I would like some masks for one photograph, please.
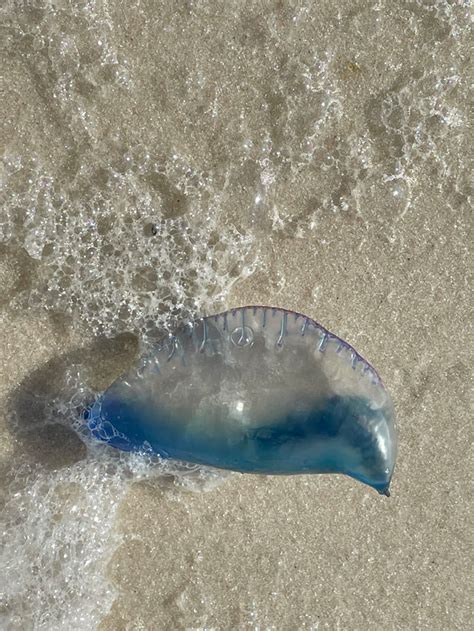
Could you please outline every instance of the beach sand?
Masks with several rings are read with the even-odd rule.
[[[469,249],[472,238],[472,123],[469,119],[468,58],[471,2],[185,2],[83,3],[9,2],[1,9],[6,29],[2,128],[4,198],[0,215],[0,493],[3,540],[0,553],[0,629],[98,629],[102,630],[231,629],[465,630],[472,618],[472,409],[469,386],[472,381],[472,260]],[[344,476],[257,476],[155,466],[139,456],[127,456],[78,436],[80,410],[129,366],[158,329],[191,314],[207,314],[246,304],[280,306],[307,314],[347,341],[376,367],[395,401],[400,450],[389,499]]]

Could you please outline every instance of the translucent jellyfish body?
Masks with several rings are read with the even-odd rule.
[[[88,426],[95,437],[123,450],[145,450],[163,457],[243,472],[270,474],[337,473],[348,475],[387,495],[396,459],[396,438],[392,402],[377,373],[351,346],[305,315],[276,308],[250,306],[237,309],[189,323],[165,339],[135,367],[112,384],[88,411]]]

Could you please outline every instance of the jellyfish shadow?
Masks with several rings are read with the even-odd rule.
[[[73,427],[74,413],[81,414],[83,406],[91,402],[87,400],[87,392],[93,393],[106,388],[122,373],[126,371],[138,355],[138,339],[131,334],[123,334],[113,339],[98,337],[90,344],[55,357],[33,371],[14,389],[7,402],[7,426],[13,440],[13,453],[12,460],[33,465],[40,465],[51,470],[70,466],[86,457],[86,446]],[[71,374],[75,373],[80,375],[80,389],[84,394],[78,397],[78,382],[71,382]]]

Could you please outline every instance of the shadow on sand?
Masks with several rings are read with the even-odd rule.
[[[49,469],[56,469],[68,466],[84,458],[86,454],[86,447],[78,435],[71,426],[71,409],[76,409],[79,416],[82,407],[91,402],[78,397],[77,379],[74,383],[71,376],[80,374],[80,385],[85,391],[96,392],[102,391],[130,366],[137,356],[138,348],[137,338],[130,334],[123,334],[114,339],[98,338],[91,344],[56,357],[50,360],[29,374],[13,392],[7,404],[7,416],[9,429],[13,436],[14,446],[14,457],[21,454],[21,462],[41,465]]]

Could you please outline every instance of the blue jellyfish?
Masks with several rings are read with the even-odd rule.
[[[356,479],[387,495],[395,464],[397,445],[392,402],[375,369],[347,343],[304,315],[278,308],[247,306],[197,320],[182,326],[174,335],[169,335],[125,375],[116,380],[87,412],[87,422],[93,436],[119,449],[131,451],[150,451],[158,456],[243,472],[268,474],[341,473]]]

